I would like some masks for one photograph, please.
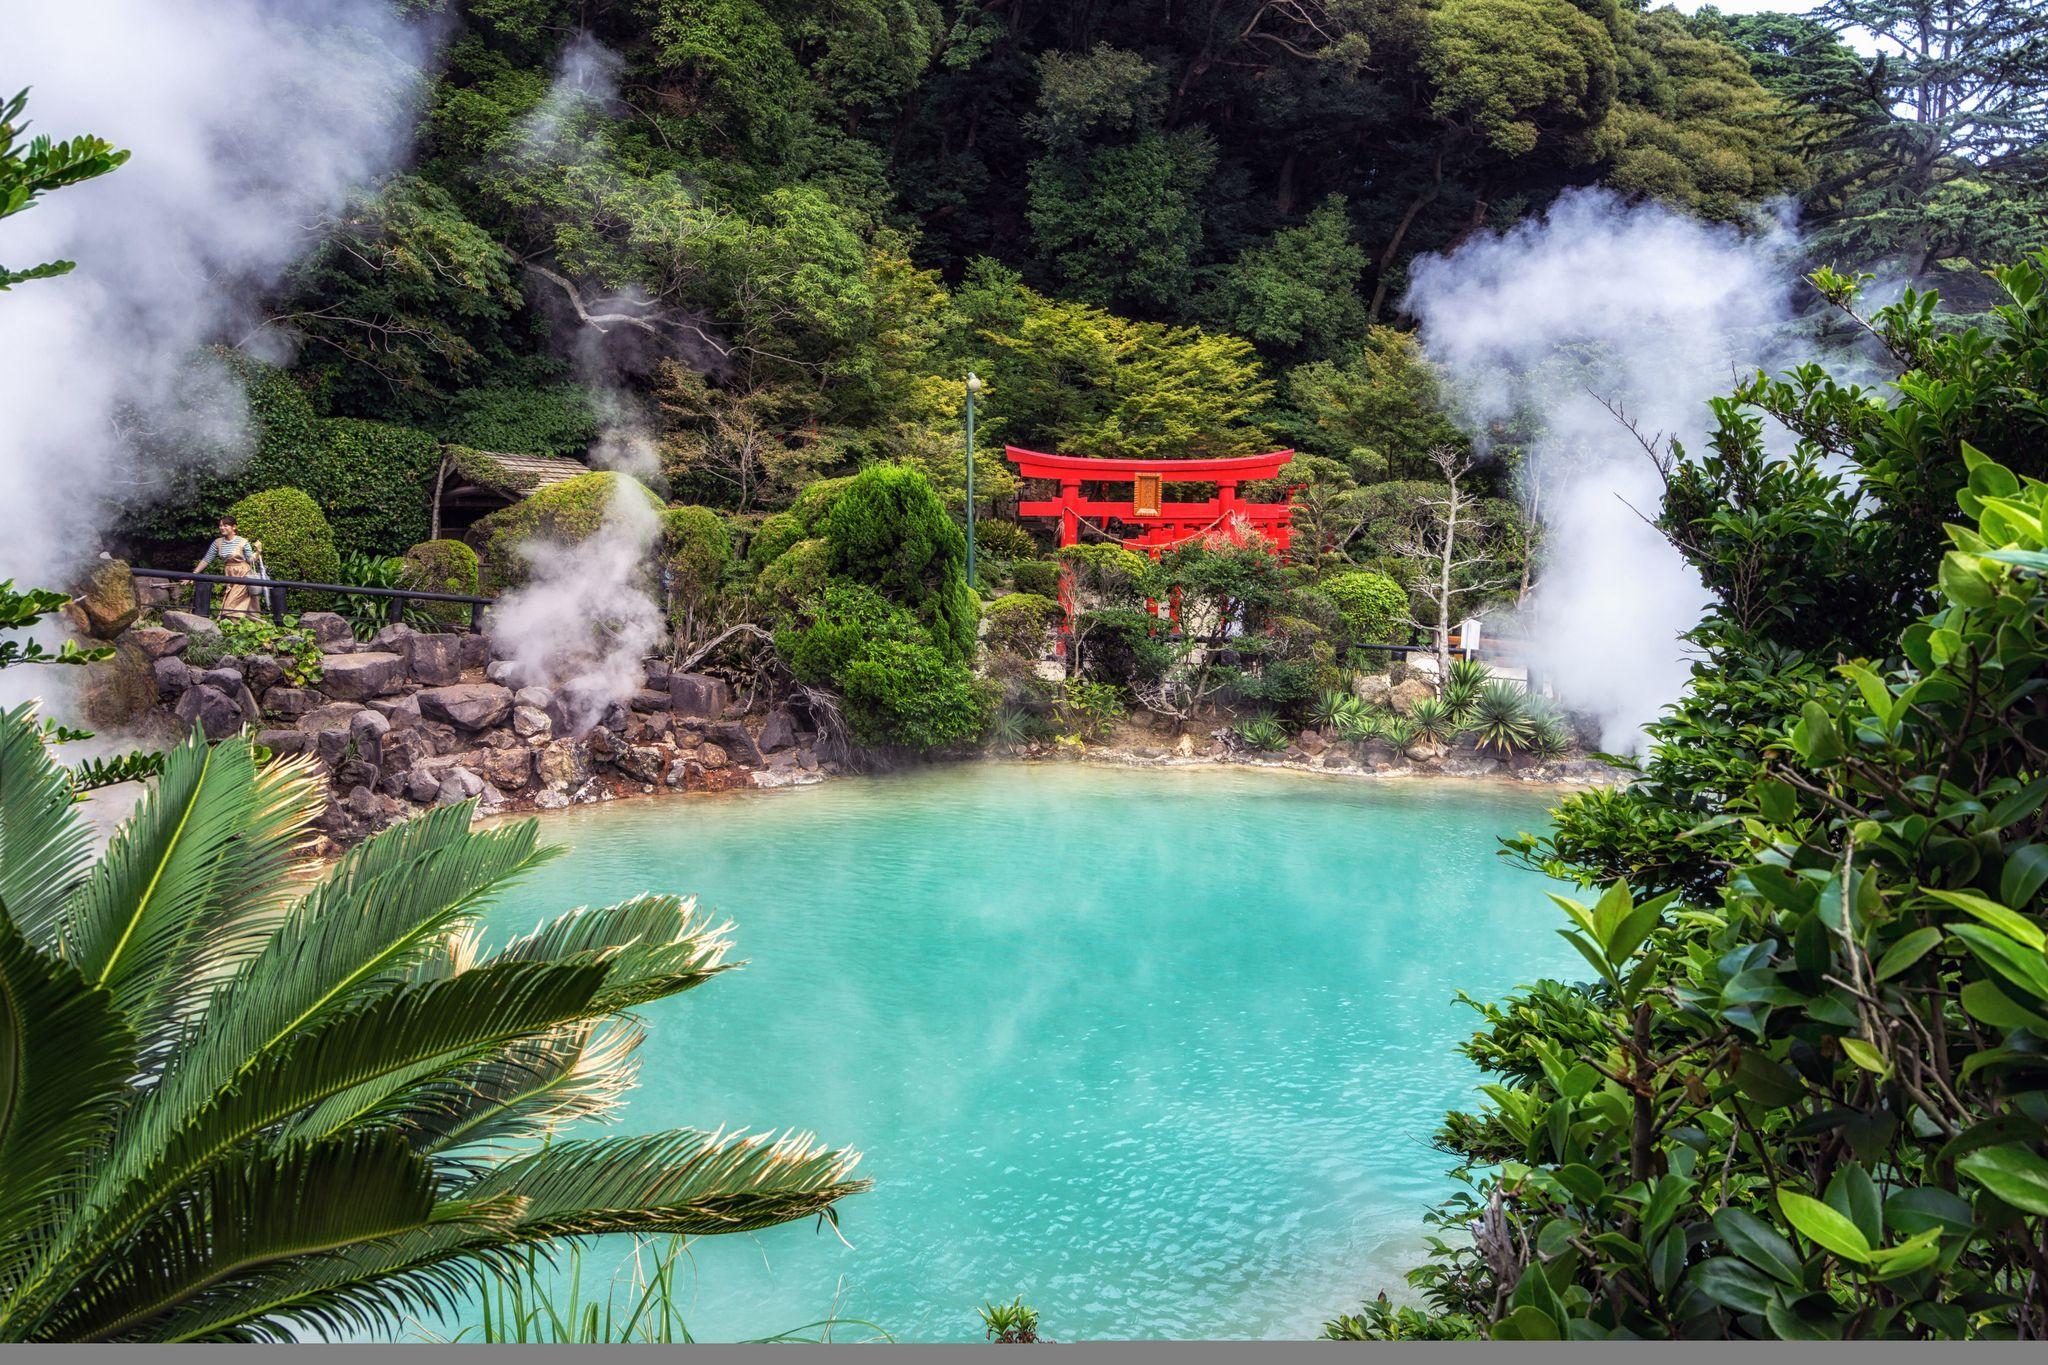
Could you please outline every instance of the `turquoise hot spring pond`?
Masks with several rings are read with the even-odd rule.
[[[618,1122],[623,1132],[673,1127],[803,1128],[860,1151],[874,1190],[841,1204],[841,1238],[811,1222],[693,1244],[683,1278],[689,1330],[700,1340],[752,1339],[833,1317],[875,1323],[899,1340],[975,1340],[978,1304],[1022,1294],[1054,1338],[1302,1338],[1415,1263],[1424,1210],[1454,1187],[1428,1138],[1445,1109],[1468,1101],[1478,1073],[1454,1051],[1474,1017],[1453,995],[1495,996],[1541,975],[1578,975],[1541,879],[1496,857],[1498,837],[1547,823],[1545,794],[1482,784],[1374,782],[1240,771],[1135,771],[1065,766],[966,765],[768,793],[627,803],[549,817],[542,838],[570,847],[491,914],[494,941],[564,909],[650,890],[688,891],[733,923],[739,970],[647,1010],[640,1081]],[[584,1258],[588,1294],[630,1248],[616,1239]],[[872,1329],[846,1322],[833,1339],[871,1339]]]

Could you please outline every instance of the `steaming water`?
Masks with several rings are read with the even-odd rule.
[[[691,891],[735,923],[740,970],[648,1011],[643,1071],[621,1128],[801,1126],[860,1150],[876,1189],[841,1205],[845,1244],[809,1223],[694,1243],[686,1313],[699,1340],[749,1339],[835,1316],[872,1321],[901,1340],[978,1338],[977,1305],[1022,1293],[1056,1338],[1305,1337],[1416,1262],[1420,1212],[1453,1187],[1427,1139],[1445,1108],[1468,1100],[1477,1073],[1452,1051],[1473,1017],[1450,998],[1461,987],[1484,999],[1542,974],[1577,975],[1540,880],[1493,857],[1497,837],[1546,822],[1540,795],[1456,784],[1371,783],[1252,773],[1173,773],[977,765],[776,793],[638,803],[550,817],[544,836],[573,846],[493,916],[493,941],[563,908],[651,889]],[[585,1292],[601,1288],[623,1244],[607,1243],[586,1271]],[[873,1336],[848,1324],[835,1340]]]

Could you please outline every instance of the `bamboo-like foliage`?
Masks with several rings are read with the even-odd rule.
[[[29,709],[0,713],[0,1340],[258,1340],[393,1330],[405,1314],[445,1311],[489,1274],[560,1241],[619,1231],[693,1236],[756,1229],[819,1213],[866,1184],[849,1175],[858,1157],[809,1138],[680,1131],[623,1137],[557,1137],[564,1124],[606,1117],[630,1083],[640,1026],[621,1012],[698,985],[725,969],[726,926],[709,923],[690,900],[658,895],[571,913],[490,954],[476,951],[477,918],[517,877],[546,859],[532,823],[472,832],[468,806],[442,808],[370,839],[311,884],[292,874],[321,793],[312,770],[298,759],[259,765],[247,740],[185,743],[98,861]]]

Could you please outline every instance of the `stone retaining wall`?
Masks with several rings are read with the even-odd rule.
[[[519,676],[482,635],[423,633],[398,624],[359,644],[340,615],[314,611],[299,618],[321,647],[321,679],[303,687],[288,683],[285,663],[269,655],[224,656],[202,666],[186,660],[193,641],[219,629],[206,617],[166,610],[161,624],[129,628],[115,637],[122,654],[154,675],[155,721],[218,739],[248,727],[261,745],[281,754],[310,754],[329,775],[333,795],[318,828],[338,848],[426,806],[476,799],[480,815],[549,809],[665,790],[721,790],[744,786],[784,786],[818,780],[833,768],[814,752],[815,735],[803,710],[785,702],[754,715],[741,714],[725,681],[703,674],[672,674],[659,660],[646,664],[645,685],[624,702],[563,695]]]

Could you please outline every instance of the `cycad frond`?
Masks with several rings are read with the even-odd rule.
[[[45,944],[52,940],[54,921],[66,900],[86,878],[91,832],[76,812],[68,774],[50,757],[31,703],[0,713],[0,900],[24,937],[32,943]]]
[[[93,1154],[107,1138],[136,1067],[134,1035],[114,1009],[108,993],[88,987],[75,968],[32,947],[0,907],[0,1232],[0,1302],[19,1280],[73,1202]]]
[[[172,974],[197,926],[209,913],[233,844],[247,829],[256,804],[253,761],[246,741],[209,746],[199,733],[168,755],[163,776],[114,836],[102,860],[59,919],[61,951],[93,985],[105,987],[148,1044],[164,1010],[163,991],[179,983]]]
[[[180,1127],[154,1142],[162,1128],[147,1122],[130,1124],[58,1247],[41,1262],[32,1294],[10,1309],[15,1317],[40,1318],[66,1290],[71,1267],[91,1266],[123,1244],[151,1210],[260,1135],[311,1109],[313,1115],[281,1133],[280,1141],[311,1140],[331,1135],[366,1106],[355,1097],[365,1092],[381,1094],[383,1084],[416,1084],[508,1044],[585,1016],[604,975],[602,967],[513,964],[470,972],[447,982],[397,988],[296,1037],[290,1047],[273,1054]]]
[[[200,1310],[237,1299],[246,1284],[273,1263],[422,1230],[436,1220],[435,1186],[429,1167],[395,1134],[368,1129],[323,1142],[293,1146],[275,1154],[248,1154],[215,1167],[189,1198],[165,1204],[118,1258],[107,1261],[43,1330],[57,1339],[113,1339],[150,1334],[159,1321],[184,1304]]]
[[[477,834],[470,831],[467,805],[440,808],[421,819],[394,827],[351,851],[322,883],[293,907],[264,944],[211,999],[200,1026],[169,1068],[161,1100],[149,1108],[153,1121],[173,1126],[306,1028],[401,980],[455,925],[478,912],[510,878],[541,861],[531,821]]]
[[[695,898],[647,894],[603,909],[578,908],[489,955],[485,961],[602,961],[610,968],[600,1002],[610,1011],[627,1009],[692,988],[737,964],[724,964],[730,924],[711,925],[699,914]]]
[[[701,1235],[756,1230],[824,1211],[837,1199],[868,1187],[868,1182],[849,1178],[859,1153],[826,1149],[805,1133],[771,1137],[683,1130],[649,1135],[559,1142],[485,1173],[463,1195],[471,1200],[516,1193],[529,1201],[518,1223],[519,1234],[535,1238],[629,1232]]]
[[[535,1039],[523,1039],[411,1096],[398,1110],[379,1114],[379,1122],[392,1122],[418,1150],[432,1154],[459,1152],[466,1156],[492,1146],[551,1137],[567,1123],[608,1119],[637,1078],[636,1050],[645,1034],[639,1025],[625,1020],[577,1023]]]
[[[436,1213],[459,1212],[459,1217],[438,1217],[434,1224],[397,1235],[272,1264],[239,1286],[236,1293],[170,1315],[154,1335],[162,1341],[242,1341],[271,1342],[298,1340],[307,1332],[333,1337],[366,1336],[388,1331],[401,1318],[452,1314],[495,1271],[510,1272],[519,1256],[507,1242],[523,1202],[510,1196],[496,1201],[440,1204]]]

